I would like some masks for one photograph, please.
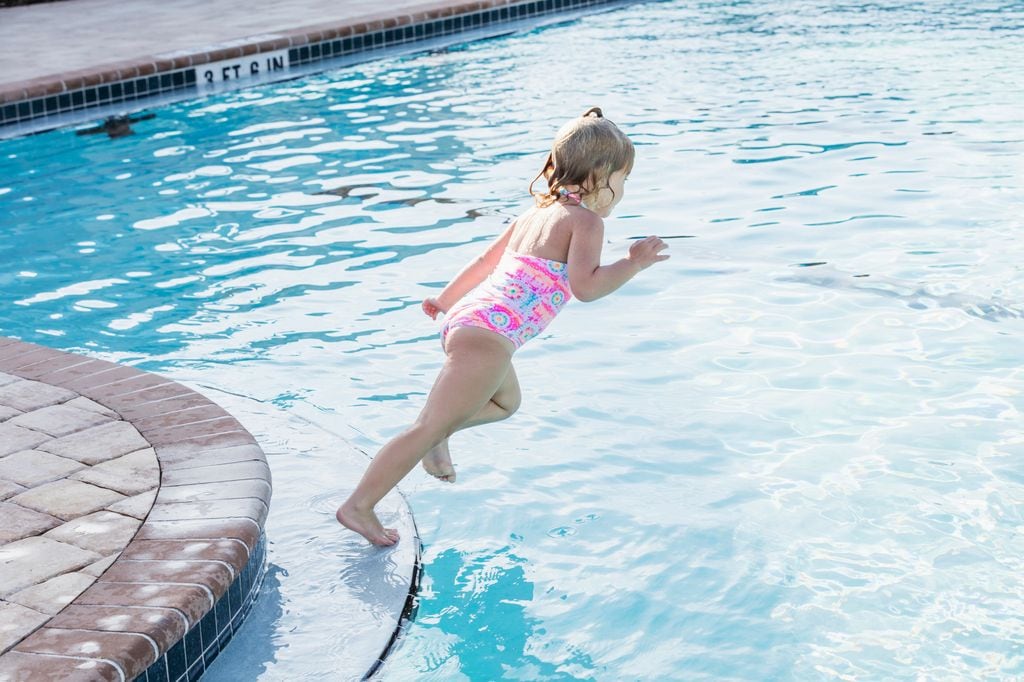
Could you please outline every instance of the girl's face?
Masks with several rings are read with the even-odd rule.
[[[602,185],[595,195],[586,201],[587,207],[602,217],[607,217],[624,196],[624,185],[628,175],[627,170],[623,169],[613,173],[609,178],[606,187]]]

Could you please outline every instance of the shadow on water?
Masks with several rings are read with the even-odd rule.
[[[998,300],[958,293],[938,293],[916,283],[867,274],[852,275],[835,270],[823,272],[793,274],[776,278],[781,282],[790,282],[840,290],[869,292],[881,296],[896,299],[911,309],[924,310],[939,308],[959,309],[968,315],[992,322],[998,322],[1009,319],[1024,319],[1024,309]],[[801,268],[821,266],[824,262],[798,264]]]
[[[418,673],[432,673],[431,679],[444,679],[460,671],[477,679],[573,680],[578,678],[566,671],[573,669],[592,671],[595,666],[590,657],[565,644],[549,640],[541,620],[528,614],[528,606],[534,599],[535,587],[523,570],[529,561],[513,553],[511,547],[506,546],[491,552],[467,552],[451,549],[443,551],[425,566],[415,619],[416,627],[399,643],[398,648],[412,648],[415,655],[397,657],[406,661],[417,660]],[[401,679],[412,671],[400,670],[390,660],[383,665],[380,679]],[[509,670],[509,661],[518,661],[516,670]],[[536,653],[545,651],[549,654],[541,659]]]
[[[207,669],[206,676],[210,679],[227,679],[250,680],[258,679],[277,659],[276,654],[280,647],[275,636],[284,612],[282,595],[280,589],[282,577],[287,577],[287,571],[276,564],[268,564],[260,593],[247,617],[228,645],[234,651],[243,650],[247,652],[247,656],[219,656]]]

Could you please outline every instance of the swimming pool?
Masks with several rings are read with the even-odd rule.
[[[128,139],[102,140],[62,131],[0,143],[0,213],[3,217],[1,334],[102,356],[180,379],[220,386],[316,423],[371,451],[413,418],[442,360],[435,327],[417,307],[526,204],[525,190],[553,133],[566,117],[596,103],[636,141],[639,156],[618,215],[609,222],[606,259],[623,253],[635,234],[686,235],[671,241],[673,257],[605,300],[570,306],[542,337],[516,356],[525,405],[513,419],[452,440],[460,483],[450,488],[417,471],[404,485],[425,544],[422,594],[416,619],[385,668],[384,679],[823,679],[1008,678],[1024,675],[1020,534],[1024,493],[1020,334],[1024,328],[1020,235],[1024,10],[1019,3],[890,2],[877,4],[788,2],[696,3],[681,0],[637,5],[539,30],[161,108]],[[302,442],[299,457],[275,467],[275,504],[268,522],[269,593],[208,679],[327,679],[344,653],[322,608],[340,541],[322,525],[351,482],[331,479],[331,447]],[[323,479],[323,489],[303,489],[292,473]]]

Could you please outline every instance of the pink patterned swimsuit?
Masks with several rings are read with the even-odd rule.
[[[568,268],[566,263],[506,250],[494,270],[486,281],[452,307],[445,316],[441,332],[443,344],[452,328],[463,326],[472,326],[490,330],[508,338],[517,349],[544,329],[571,297],[568,279]]]

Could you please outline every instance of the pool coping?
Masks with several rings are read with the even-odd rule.
[[[0,373],[68,390],[103,406],[133,425],[154,450],[161,471],[157,495],[137,532],[110,566],[71,602],[0,656],[0,678],[22,679],[21,674],[52,679],[168,680],[197,679],[240,624],[258,592],[265,565],[264,527],[272,492],[271,474],[264,453],[252,435],[233,416],[201,394],[171,380],[126,366],[8,338],[0,338]],[[114,607],[105,613],[119,617],[101,618],[104,607]]]
[[[433,41],[553,15],[624,5],[623,0],[480,0],[472,2],[442,0],[426,3],[416,11],[383,11],[349,20],[310,25],[263,36],[241,37],[219,45],[154,55],[0,85],[0,138],[42,131],[70,124],[68,116],[84,121],[115,105],[129,112],[168,99],[189,99],[227,87],[244,87],[259,83],[300,77],[314,67],[348,57],[372,58],[386,49],[407,46],[426,46]],[[202,81],[220,75],[228,78],[211,85]]]

